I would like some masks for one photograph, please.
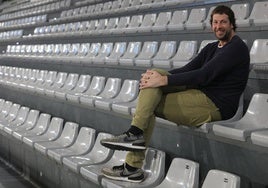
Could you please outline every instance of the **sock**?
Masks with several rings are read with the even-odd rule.
[[[126,163],[125,162],[126,165],[125,166],[128,171],[132,172],[138,169],[139,168],[133,167],[131,166]]]
[[[134,135],[138,135],[143,134],[143,130],[141,130],[141,129],[137,127],[132,125],[127,132],[129,132]]]

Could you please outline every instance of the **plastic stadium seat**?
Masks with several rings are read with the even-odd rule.
[[[0,119],[0,130],[3,130],[5,126],[6,126],[16,119],[18,112],[21,106],[20,105],[20,104],[13,103],[9,110],[7,115],[3,118]]]
[[[95,101],[95,107],[106,110],[111,110],[112,106],[112,104],[120,102],[128,102],[132,101],[136,99],[139,91],[139,81],[135,80],[128,80],[128,79],[124,81],[119,93],[116,97],[112,98],[97,98]]]
[[[126,33],[135,33],[137,32],[137,28],[139,28],[142,23],[143,19],[143,15],[133,15],[130,20],[128,27],[124,28],[122,28],[123,32]]]
[[[188,63],[196,54],[197,50],[197,41],[181,41],[179,45],[178,49],[176,53],[173,57],[172,59],[173,67],[181,67]]]
[[[159,13],[157,18],[153,26],[152,27],[152,31],[155,32],[165,31],[167,30],[167,26],[171,19],[172,13],[173,12],[162,12],[160,13]]]
[[[147,41],[145,42],[144,43],[142,49],[138,56],[135,59],[135,65],[137,66],[141,66],[150,67],[152,64],[152,59],[156,54],[158,50],[158,42],[154,41]]]
[[[119,78],[108,78],[104,88],[102,92],[99,95],[95,96],[91,95],[91,96],[84,97],[80,97],[80,103],[85,105],[88,106],[94,106],[95,104],[95,100],[98,99],[98,100],[103,99],[110,99],[116,97],[120,91],[121,87],[121,79]]]
[[[35,86],[41,85],[45,82],[46,76],[48,72],[47,70],[40,70],[38,73],[38,74],[36,78],[36,82],[32,83],[33,84],[28,84],[27,86],[27,90],[33,92],[35,92]]]
[[[69,91],[68,92],[66,95],[66,100],[70,100],[68,99],[72,98],[72,96],[77,94],[84,93],[89,87],[91,80],[91,76],[89,75],[80,75],[76,85],[74,89]]]
[[[268,39],[257,39],[255,40],[254,40],[253,44],[250,50],[250,56],[251,64],[263,63],[267,63],[268,61],[268,52],[267,54],[268,48]]]
[[[179,158],[174,158],[171,163],[166,176],[164,180],[160,185],[156,186],[156,188],[198,188],[199,182],[199,164],[196,162],[187,159]]]
[[[127,46],[126,42],[116,42],[114,45],[113,49],[110,55],[111,56],[106,57],[105,59],[105,63],[107,63],[109,65],[115,65],[119,64],[119,60],[124,53],[125,53],[126,49],[126,44]]]
[[[172,17],[168,25],[167,26],[167,27],[169,31],[184,30],[185,26],[185,23],[188,17],[188,10],[177,10],[173,12]]]
[[[78,133],[79,124],[71,122],[66,122],[64,126],[63,130],[59,138],[53,141],[38,142],[34,144],[34,148],[41,153],[45,155],[47,154],[48,149],[50,149],[65,148],[70,146],[74,143]]]
[[[104,30],[106,27],[108,23],[108,19],[106,18],[102,19],[101,18],[98,22],[97,26],[96,26],[95,30],[92,30],[88,31],[88,34],[91,35],[98,35],[99,34],[99,30]]]
[[[28,145],[32,147],[34,147],[34,143],[39,142],[48,141],[52,141],[58,138],[60,135],[62,131],[63,125],[63,119],[58,117],[54,117],[52,118],[47,131],[42,135],[36,136],[26,136],[23,138],[23,142]]]
[[[114,18],[109,18],[109,20],[107,24],[105,29],[99,30],[98,29],[98,33],[99,35],[104,34],[109,34],[111,31],[111,29],[115,29],[117,27],[119,22],[119,18],[117,17],[112,17]],[[123,27],[122,29],[124,29]]]
[[[93,164],[98,164],[103,163],[109,159],[112,156],[113,152],[114,151],[105,147],[100,144],[100,140],[108,138],[111,138],[112,136],[111,134],[105,133],[100,132],[97,137],[94,145],[91,151],[83,155],[74,156],[64,157],[63,160],[63,164],[73,171],[77,173],[79,173],[82,166],[87,166]]]
[[[11,136],[13,133],[14,132],[21,132],[29,130],[34,128],[39,117],[39,113],[41,113],[37,110],[32,109],[32,110],[29,111],[27,118],[23,124],[17,127],[10,127],[10,129],[5,131],[8,132]]]
[[[243,22],[241,23],[246,22],[244,21],[248,18],[249,14],[249,4],[247,3],[242,3],[240,4],[235,4],[231,5],[231,8],[235,14],[236,22],[237,26],[240,27],[240,23]],[[242,25],[243,27],[243,24]]]
[[[52,149],[48,149],[47,153],[50,158],[54,159],[57,163],[62,164],[63,157],[66,157],[74,155],[82,155],[89,152],[92,148],[94,144],[95,136],[96,131],[94,129],[87,127],[82,127],[80,130],[78,135],[74,143],[74,144],[69,147],[65,148]]]
[[[174,55],[176,53],[177,45],[176,41],[162,41],[161,43],[158,51],[154,58],[152,59],[152,63],[154,67],[160,67],[167,68],[171,68],[171,59]]]
[[[134,59],[137,57],[141,50],[141,47],[142,43],[140,42],[129,42],[125,53],[124,54],[119,60],[119,64],[121,65],[134,66]]]
[[[207,15],[206,19],[204,21],[204,27],[209,30],[211,29],[211,25],[210,21],[211,19],[211,15],[212,11],[217,7],[215,6],[214,6],[210,7],[210,8]]]
[[[23,125],[23,124],[26,120],[30,109],[27,107],[23,106],[22,108],[21,106],[17,114],[16,119],[8,124],[5,125],[5,127],[3,127],[3,130],[8,133],[11,133],[12,129],[20,126]]]
[[[214,170],[216,169],[209,171],[202,186],[202,188],[216,188],[214,187],[221,188],[240,188],[240,177],[231,173],[218,170]]]
[[[109,56],[111,53],[113,49],[113,43],[103,43],[100,50],[99,51],[99,52],[95,57],[92,62],[98,64],[104,64],[105,60],[105,58]]]
[[[87,98],[93,96],[99,95],[103,90],[105,86],[105,77],[98,76],[94,76],[91,83],[90,84],[89,88],[83,93],[76,94],[72,95],[69,95],[67,100],[74,102],[81,103],[82,98]]]
[[[52,85],[55,81],[57,77],[57,72],[55,71],[49,71],[46,76],[45,80],[43,84],[39,84],[35,85],[35,88],[34,89],[36,93],[41,95],[45,94],[45,89],[51,87]]]
[[[95,184],[99,185],[101,184],[100,179],[101,178],[103,177],[101,170],[104,167],[111,167],[115,165],[121,164],[125,162],[125,157],[127,153],[126,151],[120,151],[116,150],[110,159],[104,163],[98,164],[93,164],[86,166],[82,166],[80,169],[80,174],[86,179],[90,180],[90,181],[95,183]]]
[[[47,87],[45,90],[45,95],[49,96],[50,97],[54,97],[55,90],[57,90],[64,86],[65,83],[68,75],[66,72],[59,72],[57,75],[57,77],[53,84],[52,83],[51,87]]]
[[[194,8],[196,9],[192,9],[186,22],[185,23],[185,27],[187,30],[204,29],[205,23],[204,25],[204,21],[206,17],[206,8]]]
[[[118,23],[116,27],[114,28],[109,29],[109,34],[122,34],[125,28],[128,27],[130,20],[130,16],[122,16],[124,17],[120,17]]]
[[[152,1],[154,0],[141,0],[140,10],[141,9],[142,10],[152,8],[154,4],[157,4]],[[157,5],[159,6],[154,6],[156,7],[160,7],[165,5]]]
[[[102,186],[107,188],[124,187],[154,187],[159,184],[160,184],[165,174],[164,175],[165,163],[165,152],[151,148],[147,148],[146,155],[143,167],[141,168],[144,170],[146,178],[142,182],[138,183],[132,183],[120,181],[111,180],[107,178],[102,178],[101,180],[101,184]],[[118,164],[118,161],[117,163],[114,164]]]
[[[176,0],[166,0],[165,5],[166,6],[173,6],[181,4],[190,3],[194,2],[196,0],[178,0],[180,1]]]
[[[265,147],[268,147],[268,130],[262,130],[258,131],[255,131],[251,133],[251,140],[253,144]]]
[[[137,27],[137,32],[142,33],[146,32],[150,32],[152,31],[152,27],[154,24],[156,20],[157,16],[157,14],[153,13],[149,14],[145,14],[142,22],[140,26],[141,27]]]
[[[101,47],[104,48],[104,47],[105,46],[101,45],[101,43],[92,43],[90,46],[90,47],[86,56],[82,56],[84,57],[79,59],[80,61],[78,62],[82,63],[89,64],[93,62],[95,58],[100,52],[100,51],[105,49],[101,49]]]
[[[268,109],[268,105],[267,101],[268,97],[268,94],[255,93],[252,98],[245,114],[241,119],[233,122],[228,123],[224,123],[214,124],[212,128],[215,135],[223,136],[224,137],[237,140],[244,141],[250,136],[251,132],[266,129],[268,129],[268,126],[267,121],[268,123],[267,115],[266,113]]]
[[[54,94],[54,98],[55,97],[62,100],[66,100],[66,95],[67,93],[75,88],[79,78],[79,75],[78,74],[70,73],[67,78],[64,84],[64,86],[59,89],[55,90]]]
[[[126,12],[131,5],[132,0],[122,0],[120,4],[119,10],[118,8],[116,11],[117,12],[121,12],[119,13]]]
[[[17,139],[22,141],[23,137],[33,135],[41,135],[45,133],[47,129],[50,122],[51,116],[50,114],[42,113],[39,117],[38,122],[37,120],[36,126],[33,127],[33,129],[17,132],[14,131],[12,135]]]

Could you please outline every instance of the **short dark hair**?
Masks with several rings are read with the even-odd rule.
[[[230,22],[233,26],[233,30],[236,31],[237,25],[236,27],[235,17],[234,13],[230,7],[224,5],[220,5],[218,6],[212,11],[211,16],[210,22],[212,26],[213,16],[215,14],[226,14],[228,17]]]

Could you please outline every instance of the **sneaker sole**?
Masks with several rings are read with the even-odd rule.
[[[104,173],[103,174],[104,176],[110,179],[114,180],[125,181],[126,182],[139,183],[143,181],[143,179],[130,179],[127,177],[120,177],[110,176]]]
[[[114,150],[130,151],[141,151],[146,150],[146,147],[145,146],[141,146],[129,144],[116,143],[112,142],[102,142],[101,144],[106,147]]]

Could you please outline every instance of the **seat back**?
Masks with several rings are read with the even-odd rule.
[[[231,5],[231,8],[235,14],[236,22],[239,26],[239,22],[242,20],[244,20],[248,18],[249,14],[249,4],[247,3],[243,3],[239,4],[235,4]]]
[[[103,43],[100,50],[98,54],[95,58],[101,58],[109,56],[111,54],[113,47],[113,43]]]
[[[268,52],[267,54],[268,48],[268,39],[258,39],[254,40],[253,44],[250,50],[250,55],[251,63],[267,63],[268,61]]]
[[[63,124],[64,120],[61,118],[57,117],[53,117],[51,120],[47,130],[45,134],[50,140],[53,140],[59,137],[61,133],[63,128]]]
[[[79,77],[79,74],[71,73],[67,75],[67,77],[63,87],[62,86],[61,90],[66,91],[72,90],[76,85]]]
[[[125,53],[126,49],[126,42],[116,42],[110,55],[108,58],[112,59],[116,59],[120,57]]]
[[[139,54],[136,59],[149,59],[153,57],[157,52],[158,48],[158,42],[154,41],[147,41],[145,42],[144,42],[141,52]]]
[[[63,130],[60,136],[55,142],[61,143],[63,147],[69,146],[73,144],[78,134],[78,130],[79,126],[77,123],[71,122],[66,122],[64,126]]]
[[[221,188],[240,188],[240,177],[231,173],[226,172],[214,169],[209,171],[202,186],[202,188],[216,188],[214,187]]]
[[[198,53],[200,53],[203,48],[208,44],[216,41],[217,40],[203,40],[200,45],[199,48]]]
[[[155,188],[167,188],[165,187],[172,188],[198,188],[199,180],[199,164],[193,161],[181,158],[174,158],[171,163],[166,176],[163,182],[158,186]]]
[[[109,18],[109,20],[105,29],[107,30],[112,29],[117,27],[119,20],[119,18],[117,17],[113,17],[115,18]],[[114,0],[113,2],[115,2]]]
[[[128,46],[125,53],[124,54],[120,59],[129,59],[134,58],[140,53],[141,49],[141,42],[129,42]]]
[[[165,41],[161,42],[161,43],[157,53],[154,58],[155,59],[159,59],[163,60],[170,59],[176,52],[176,50],[177,46],[176,41]]]
[[[59,72],[57,75],[56,79],[53,84],[52,86],[54,89],[58,89],[62,87],[63,87],[64,84],[68,75],[66,72]]]
[[[128,79],[124,81],[121,89],[119,94],[117,95],[116,99],[123,102],[129,102],[133,100],[138,97],[137,96],[139,91],[139,81],[135,80],[128,80]]]
[[[41,113],[37,110],[32,109],[28,114],[27,119],[26,119],[24,124],[23,125],[25,128],[25,130],[29,130],[33,128],[36,124],[39,118],[39,113]]]
[[[143,19],[143,15],[133,15],[131,18],[130,22],[128,26],[130,28],[139,27],[141,24]]]
[[[77,55],[78,57],[82,57],[86,56],[89,52],[90,47],[90,43],[81,43],[78,50]]]
[[[120,93],[121,85],[121,79],[119,78],[108,78],[104,88],[100,95],[98,96],[105,98],[113,98],[118,95],[119,91]]]
[[[150,27],[155,23],[157,16],[157,14],[153,13],[149,14],[145,14],[145,15],[141,24],[140,28],[142,29],[144,27]]]
[[[41,113],[35,127],[31,130],[33,132],[37,134],[38,135],[40,135],[44,133],[48,128],[48,126],[50,122],[51,116],[50,114],[42,113]]]
[[[96,55],[97,57],[97,55],[100,51],[101,47],[101,43],[92,43],[90,46],[90,47],[86,56],[87,57],[94,58]]]
[[[9,111],[7,117],[6,115],[6,119],[9,123],[10,122],[16,119],[18,112],[21,106],[19,104],[13,103]]]
[[[98,30],[100,30],[105,29],[108,23],[108,19],[106,18],[102,18],[104,19],[100,19],[95,29]]]
[[[94,76],[87,91],[84,93],[87,95],[91,95],[95,96],[100,94],[103,90],[105,86],[105,79],[106,81],[105,77],[99,76]]]
[[[24,106],[20,108],[18,112],[17,116],[14,123],[13,124],[18,126],[23,124],[25,122],[28,115],[30,109],[27,107]]]
[[[184,65],[189,61],[196,55],[197,49],[197,41],[181,41],[179,46],[177,52],[173,58],[173,66],[175,67],[179,67]],[[177,60],[178,62],[178,63],[176,62]],[[182,62],[184,63],[181,63]]]
[[[84,153],[91,150],[94,144],[95,138],[96,130],[93,129],[88,127],[82,127],[79,132],[75,142],[71,147],[75,150],[80,152],[78,153]]]
[[[252,10],[250,15],[249,18],[250,19],[252,19],[255,25],[267,25],[268,11],[268,1],[264,1],[260,2],[255,2],[255,3]],[[260,20],[260,24],[259,22]]]
[[[55,81],[57,77],[57,72],[55,71],[49,71],[46,76],[44,86],[47,87],[52,85]]]
[[[129,24],[130,20],[130,16],[123,16],[122,18],[121,16],[118,22],[117,27],[114,29],[119,30],[123,28],[126,28]]]
[[[166,26],[169,22],[171,19],[172,13],[170,12],[160,12],[158,16],[157,17],[156,22],[155,20],[154,26]]]
[[[82,93],[86,91],[89,87],[91,79],[91,76],[89,75],[80,75],[79,80],[77,82],[76,87],[72,90],[77,93]]]
[[[202,23],[203,23],[206,18],[206,8],[195,8],[193,9],[192,9],[186,22],[185,25],[187,29],[193,29],[198,28],[202,29],[204,27],[202,26],[198,26]]]

